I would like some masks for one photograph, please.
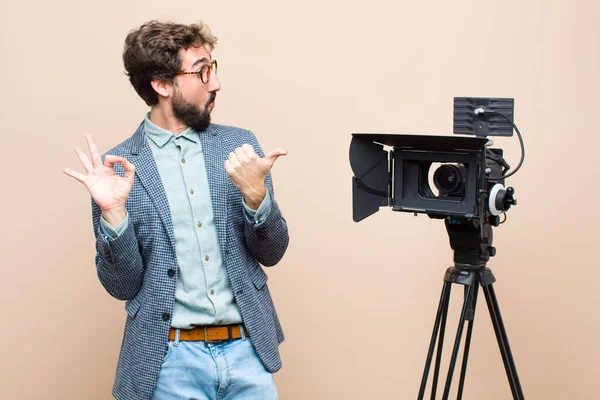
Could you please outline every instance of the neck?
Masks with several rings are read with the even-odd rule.
[[[180,121],[173,115],[172,110],[169,104],[162,104],[160,103],[151,107],[151,109],[149,118],[151,122],[160,127],[171,132],[178,133],[183,131],[189,127]]]

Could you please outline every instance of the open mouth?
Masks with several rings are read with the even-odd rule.
[[[213,93],[213,94],[210,99],[209,98],[208,105],[206,106],[213,107],[214,107],[215,104],[216,94]]]

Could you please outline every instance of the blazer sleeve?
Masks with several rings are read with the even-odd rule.
[[[109,238],[100,228],[101,209],[92,199],[92,210],[93,226],[96,239],[96,252],[95,261],[99,280],[110,295],[121,300],[128,300],[134,297],[142,286],[144,271],[143,262],[134,228],[130,217],[126,229],[115,239]]]
[[[281,260],[288,246],[289,240],[288,230],[286,222],[276,201],[274,196],[272,179],[270,173],[268,173],[265,183],[271,199],[271,208],[269,213],[265,220],[259,223],[244,211],[245,219],[244,230],[247,247],[256,260],[261,264],[265,266],[274,266]],[[256,138],[252,132],[249,132],[248,142],[253,146],[255,151],[261,158],[265,156]]]

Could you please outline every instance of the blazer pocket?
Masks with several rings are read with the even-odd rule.
[[[127,301],[125,305],[125,309],[128,315],[132,318],[134,318],[138,312],[141,306],[141,302],[138,295],[132,299]]]
[[[250,278],[255,286],[258,290],[262,289],[265,285],[268,279],[267,275],[260,266],[255,264],[250,270],[249,272]]]

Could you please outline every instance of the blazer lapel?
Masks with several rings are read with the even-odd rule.
[[[133,138],[131,151],[132,155],[137,155],[133,162],[136,168],[136,173],[156,208],[160,218],[167,231],[169,240],[175,255],[175,244],[172,221],[167,197],[150,146],[146,142],[143,126],[143,121]]]
[[[215,128],[211,125],[207,131],[199,133],[202,145],[213,210],[215,223],[219,242],[223,255],[226,249],[227,237],[228,193],[228,177],[225,170],[224,165],[227,156],[223,153],[223,145],[219,136]]]

